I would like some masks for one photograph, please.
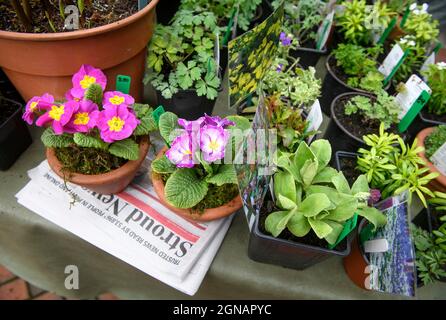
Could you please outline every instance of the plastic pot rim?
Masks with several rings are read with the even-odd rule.
[[[1,106],[1,101],[4,100],[11,102],[17,105],[17,109],[2,123],[0,123],[0,130],[13,118],[17,115],[17,113],[21,112],[22,110],[23,105],[21,103],[11,99],[2,97],[0,95],[0,104]]]

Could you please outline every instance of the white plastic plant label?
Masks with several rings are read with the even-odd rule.
[[[311,131],[315,131],[319,129],[323,121],[323,115],[321,109],[320,103],[318,99],[316,99],[312,106],[310,111],[307,117],[307,121],[309,122],[309,127],[307,128],[307,132]],[[313,136],[308,137],[308,142],[311,142],[315,135],[311,135]]]
[[[435,166],[438,170],[444,176],[446,176],[446,143],[445,143],[432,155],[431,159],[430,159]]]
[[[363,244],[364,248],[364,252],[369,253],[373,252],[376,253],[383,252],[387,252],[389,249],[389,244],[387,240],[385,239],[376,239],[367,241]]]
[[[401,107],[401,112],[399,116],[400,121],[404,117],[409,111],[422,93],[423,91],[427,91],[430,95],[432,91],[426,83],[420,78],[417,75],[413,74],[405,84],[405,89],[401,92],[397,94],[396,99]]]
[[[332,10],[326,17],[321,24],[318,30],[316,38],[316,48],[317,50],[321,50],[325,47],[331,30],[333,25],[334,17],[335,10]]]
[[[408,51],[403,51],[401,47],[397,44],[395,44],[392,49],[384,60],[382,64],[379,66],[378,71],[384,75],[385,79],[384,84],[387,84],[388,82],[392,77],[403,61]]]

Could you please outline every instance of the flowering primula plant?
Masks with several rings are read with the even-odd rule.
[[[206,115],[194,121],[180,120],[175,114],[168,112],[161,115],[159,122],[160,134],[166,142],[168,149],[165,154],[152,162],[152,169],[155,174],[161,175],[165,183],[165,195],[167,202],[178,208],[199,210],[221,206],[234,198],[238,193],[236,173],[231,161],[225,161],[232,158],[231,130],[237,128],[242,130],[249,129],[250,125],[247,119],[237,116],[230,116],[223,119],[217,116],[213,117]]]
[[[134,98],[129,95],[116,91],[104,92],[107,82],[107,78],[101,70],[88,65],[83,65],[77,73],[72,76],[73,87],[65,95],[66,101],[58,102],[48,93],[34,97],[27,103],[23,119],[30,125],[34,123],[38,126],[46,128],[42,136],[42,141],[46,147],[58,150],[68,148],[74,150],[96,149],[98,153],[107,153],[112,156],[127,160],[136,160],[139,156],[138,136],[148,135],[151,131],[157,129],[156,124],[152,116],[152,110],[148,105],[135,104]]]

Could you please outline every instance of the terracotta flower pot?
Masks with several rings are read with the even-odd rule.
[[[150,144],[149,137],[144,137],[140,143],[139,156],[138,160],[129,161],[119,168],[104,174],[94,175],[87,175],[75,173],[62,172],[62,165],[56,156],[55,150],[51,148],[47,148],[46,155],[49,165],[54,172],[60,177],[70,182],[84,187],[101,194],[115,194],[124,190],[133,179],[136,173],[147,155]]]
[[[429,173],[436,172],[440,174],[437,178],[431,181],[428,186],[430,190],[435,191],[446,192],[446,176],[442,175],[435,166],[435,165],[426,158],[424,150],[417,155],[425,161],[426,165],[429,169]],[[425,144],[424,142],[427,136],[429,136],[435,128],[433,126],[428,128],[424,129],[418,133],[417,138],[417,142],[418,146],[425,148]]]
[[[402,18],[403,17],[399,16],[397,22],[392,30],[389,35],[388,38],[391,42],[393,42],[401,38],[407,34],[405,32],[400,26]]]
[[[115,89],[116,76],[120,74],[130,76],[132,80],[130,93],[138,102],[142,94],[142,79],[145,68],[145,59],[148,43],[152,36],[155,24],[155,6],[159,0],[152,0],[144,9],[122,20],[100,27],[70,32],[39,34],[0,31],[0,65],[25,100],[29,100],[33,96],[51,92],[57,100],[63,98],[66,91],[72,87],[71,80],[72,75],[79,69],[82,64],[89,64],[104,71],[108,79],[108,90]]]
[[[160,175],[152,172],[151,178],[154,189],[163,204],[171,210],[181,216],[187,219],[195,221],[202,221],[202,222],[215,220],[226,217],[230,215],[238,210],[242,208],[242,201],[240,195],[238,195],[233,199],[229,202],[224,205],[215,208],[205,209],[203,213],[194,212],[189,209],[183,209],[175,207],[167,202],[164,192],[164,183]],[[167,147],[165,147],[158,153],[157,158],[161,158],[167,150]]]

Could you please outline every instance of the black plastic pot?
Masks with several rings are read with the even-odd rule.
[[[159,1],[156,7],[157,21],[157,23],[165,25],[168,25],[178,9],[181,1],[179,0],[166,0],[162,1]]]
[[[408,133],[412,141],[420,131],[424,129],[429,127],[433,127],[441,125],[446,125],[446,122],[444,122],[433,120],[427,118],[426,115],[429,112],[421,110],[417,117],[414,120],[411,124],[408,129]]]
[[[331,112],[330,107],[332,102],[334,98],[343,93],[349,92],[353,92],[366,94],[370,94],[370,92],[356,88],[351,87],[338,78],[333,71],[330,66],[330,62],[333,61],[334,57],[331,53],[327,58],[326,65],[327,72],[323,82],[321,92],[321,96],[319,99],[321,106],[322,111],[326,116],[331,117]],[[390,81],[384,89],[387,90],[390,88]]]
[[[24,103],[23,99],[15,88],[9,80],[6,75],[0,67],[0,97],[2,97],[16,101],[20,103]]]
[[[210,100],[205,97],[207,96],[198,96],[195,90],[190,89],[188,90],[180,90],[178,93],[174,94],[172,98],[168,99],[163,97],[160,91],[156,91],[157,97],[158,105],[162,105],[166,111],[170,111],[174,113],[179,117],[189,120],[194,120],[204,115],[204,113],[208,114],[208,115],[212,114],[213,110],[216,100]]]
[[[296,242],[285,240],[268,235],[263,234],[259,229],[259,215],[257,215],[255,222],[251,231],[248,248],[248,256],[253,260],[259,262],[277,265],[298,270],[302,270],[325,260],[333,256],[337,256],[342,257],[347,256],[350,252],[350,237],[345,238],[346,245],[346,249],[342,251],[331,250],[326,248],[312,246]]]
[[[300,47],[295,50],[291,50],[290,55],[295,58],[299,58],[299,64],[305,69],[306,69],[311,66],[315,67],[321,57],[327,54],[327,49],[319,50],[310,48]]]
[[[225,46],[221,47],[220,52],[220,71],[221,75],[224,75],[226,71],[226,69],[228,65],[228,58],[229,60],[228,53],[228,48],[226,44]]]
[[[4,171],[10,168],[18,158],[29,146],[32,142],[31,136],[25,123],[22,119],[22,105],[19,103],[10,99],[0,97],[0,113],[5,103],[13,104],[17,106],[16,110],[7,120],[0,124],[0,170]]]

